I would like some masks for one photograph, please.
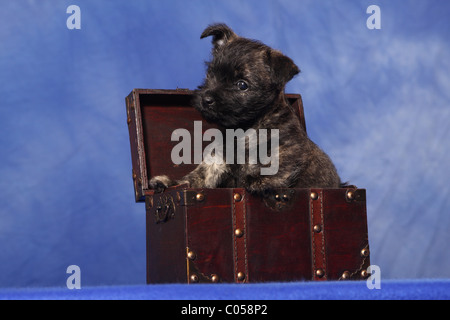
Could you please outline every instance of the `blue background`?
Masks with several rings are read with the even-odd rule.
[[[129,142],[124,98],[134,88],[196,88],[202,81],[211,46],[209,40],[199,40],[200,33],[211,22],[226,22],[240,35],[260,40],[290,56],[303,71],[288,84],[286,92],[302,94],[308,133],[333,159],[343,179],[366,189],[371,262],[381,267],[382,278],[450,278],[449,232],[450,224],[450,172],[448,168],[450,157],[450,3],[441,0],[393,1],[335,1],[329,0],[309,1],[173,1],[107,0],[101,1],[0,0],[0,287],[66,286],[66,268],[73,263],[81,267],[83,286],[145,284],[145,205],[134,203]],[[381,7],[381,30],[368,30],[366,7],[375,3]],[[72,3],[81,7],[81,30],[68,30],[66,8]]]

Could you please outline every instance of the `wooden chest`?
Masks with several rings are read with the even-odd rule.
[[[129,128],[135,197],[136,202],[145,202],[147,242],[147,283],[259,282],[280,281],[365,279],[368,275],[366,270],[370,264],[367,226],[365,190],[353,186],[339,189],[279,189],[273,197],[263,199],[251,195],[241,188],[205,189],[194,189],[181,185],[167,189],[164,193],[156,194],[148,188],[148,179],[153,176],[166,174],[173,178],[180,178],[195,168],[197,164],[172,164],[171,151],[179,141],[171,141],[172,131],[181,127],[192,133],[194,129],[194,121],[202,121],[201,115],[190,105],[192,92],[188,90],[162,90],[134,89],[126,99],[127,120]],[[298,113],[302,125],[306,129],[300,95],[288,95],[288,100]],[[203,132],[215,126],[203,121],[201,126]]]

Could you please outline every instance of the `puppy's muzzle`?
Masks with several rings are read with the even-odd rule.
[[[204,106],[212,107],[215,103],[215,101],[213,97],[209,95],[205,95],[202,100]]]

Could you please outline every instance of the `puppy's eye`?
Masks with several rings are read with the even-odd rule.
[[[236,84],[238,88],[238,89],[243,91],[248,89],[248,85],[245,81],[241,80],[236,83]]]

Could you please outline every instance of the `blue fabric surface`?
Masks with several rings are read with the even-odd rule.
[[[240,35],[260,40],[290,56],[303,71],[288,84],[287,92],[302,94],[308,133],[333,159],[343,180],[367,189],[367,207],[371,263],[380,266],[384,279],[413,278],[450,278],[450,168],[450,2],[439,0],[359,0],[220,0],[216,1],[194,0],[58,0],[20,1],[0,0],[0,287],[56,287],[66,285],[68,265],[78,265],[82,273],[82,286],[135,285],[145,284],[145,205],[134,203],[131,161],[124,99],[133,88],[173,89],[177,87],[195,89],[202,81],[211,47],[210,39],[199,40],[203,29],[212,22],[226,22]],[[381,30],[371,30],[366,27],[367,7],[375,3],[381,8]],[[68,6],[76,4],[81,9],[81,29],[69,30],[66,25]]]
[[[0,299],[51,299],[97,299],[101,300],[110,299],[128,299],[137,300],[142,299],[155,300],[288,300],[311,299],[340,299],[351,300],[356,299],[379,300],[383,299],[400,300],[406,299],[411,300],[421,299],[434,300],[450,300],[450,280],[437,280],[419,281],[403,280],[399,281],[391,280],[382,282],[380,289],[368,289],[365,281],[339,282],[322,282],[250,284],[242,285],[234,284],[204,285],[183,285],[179,284],[165,285],[124,286],[104,287],[90,287],[70,290],[63,288],[6,289],[0,290]]]

